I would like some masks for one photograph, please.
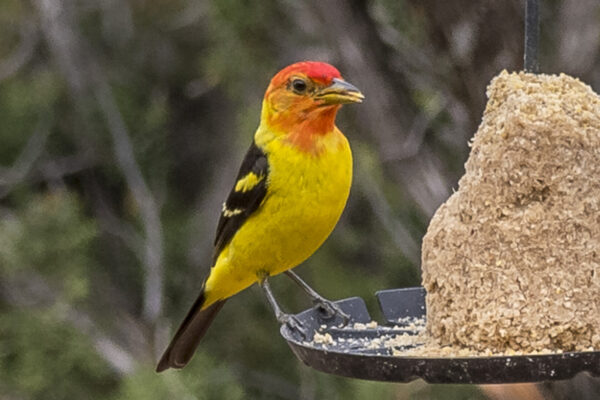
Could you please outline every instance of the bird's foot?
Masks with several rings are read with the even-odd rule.
[[[300,333],[305,340],[307,337],[307,331],[303,324],[297,319],[293,314],[282,313],[276,316],[277,320],[281,325],[285,324],[293,331]]]
[[[322,316],[326,319],[334,318],[337,314],[342,320],[342,326],[346,326],[350,320],[350,316],[341,309],[336,303],[321,297],[322,298],[315,299],[314,303],[324,315]]]

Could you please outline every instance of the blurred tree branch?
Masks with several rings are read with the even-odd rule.
[[[94,207],[101,227],[104,231],[120,239],[136,256],[142,264],[144,261],[144,250],[142,246],[143,239],[138,233],[133,226],[119,218],[111,208],[109,203],[105,197],[105,195],[97,183],[93,180],[90,184],[90,191],[92,195]]]
[[[45,118],[41,118],[36,129],[29,138],[23,150],[19,155],[14,163],[10,168],[0,171],[0,199],[4,198],[10,191],[13,186],[25,180],[33,168],[35,163],[43,152],[50,132],[49,122]]]
[[[373,177],[369,175],[369,169],[363,162],[359,162],[356,183],[359,188],[372,207],[374,213],[382,227],[387,231],[395,244],[410,261],[416,266],[420,264],[420,246],[413,238],[410,232],[399,219],[395,216],[391,206],[384,194],[381,186]]]
[[[84,42],[77,30],[71,3],[60,0],[37,0],[35,4],[38,10],[42,24],[42,31],[58,65],[71,90],[74,100],[80,108],[80,113],[84,119],[90,117],[84,106],[90,102],[88,92],[91,91],[111,136],[115,158],[129,188],[139,207],[144,231],[144,259],[145,277],[143,307],[143,314],[150,323],[154,325],[162,312],[163,298],[163,247],[162,228],[160,218],[160,208],[145,181],[136,160],[129,135],[121,114],[114,100],[111,89],[102,70],[97,67],[99,63]],[[86,126],[90,127],[89,121]]]
[[[2,298],[11,305],[19,308],[26,312],[27,308],[38,305],[60,307],[65,320],[90,337],[99,355],[116,371],[121,374],[131,373],[135,367],[136,357],[126,349],[111,338],[94,322],[94,318],[83,311],[75,308],[64,302],[57,303],[58,299],[58,290],[50,285],[44,277],[29,270],[26,274],[21,274],[9,281],[0,283]]]
[[[144,314],[149,321],[154,324],[161,314],[163,302],[163,241],[159,207],[156,202],[144,179],[135,159],[131,141],[123,120],[106,81],[100,80],[99,84],[95,89],[97,98],[107,122],[112,138],[117,161],[126,179],[128,186],[140,208],[145,235],[144,254],[144,263],[146,270],[146,274],[144,298]]]
[[[367,9],[367,3],[361,0],[348,1],[316,1],[312,3],[318,14],[321,22],[324,37],[332,38],[332,47],[338,48],[348,76],[360,77],[360,85],[368,99],[357,112],[362,130],[371,134],[381,154],[406,154],[406,149],[412,146],[407,142],[411,136],[406,134],[419,113],[417,108],[406,94],[411,92],[411,87],[405,76],[392,72],[387,61],[394,54],[381,39]],[[407,190],[426,216],[430,216],[449,194],[449,188],[444,177],[442,164],[432,152],[428,151],[429,144],[423,142],[421,155],[389,163],[387,169]],[[422,157],[425,153],[432,157]],[[334,19],[336,23],[330,23]]]
[[[9,56],[3,60],[0,60],[0,82],[14,75],[30,60],[33,55],[39,40],[39,33],[34,22],[29,20],[25,20],[21,24],[20,32],[21,40],[16,50]]]
[[[43,159],[40,161],[37,174],[30,179],[34,183],[40,181],[50,181],[50,182],[62,180],[67,176],[76,174],[84,170],[91,168],[96,165],[97,159],[89,152],[80,152],[76,154],[53,158],[47,160]]]

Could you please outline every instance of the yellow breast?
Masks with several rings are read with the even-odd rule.
[[[264,204],[263,214],[271,220],[265,224],[263,254],[270,262],[265,267],[272,275],[296,266],[307,258],[321,245],[331,232],[340,217],[346,203],[350,188],[352,176],[352,164],[351,153],[346,138],[337,130],[321,139],[318,155],[308,155],[292,146],[276,141],[271,142],[267,147],[270,169],[267,198]]]
[[[310,154],[297,148],[280,136],[256,145],[262,146],[269,162],[269,174],[267,182],[267,194],[261,206],[242,226],[228,245],[221,252],[206,284],[206,294],[212,299],[226,298],[249,286],[265,274],[274,275],[296,266],[313,254],[330,234],[342,213],[348,197],[352,178],[352,156],[347,140],[337,128],[333,132],[318,138],[317,151]]]

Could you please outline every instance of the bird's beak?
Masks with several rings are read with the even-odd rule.
[[[352,103],[361,103],[365,97],[360,91],[360,90],[353,85],[341,79],[334,78],[332,84],[316,93],[316,98],[323,101],[323,105],[328,105]]]

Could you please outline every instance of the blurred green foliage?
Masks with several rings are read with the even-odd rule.
[[[21,311],[3,312],[0,316],[0,367],[3,377],[0,386],[0,392],[3,398],[24,398],[46,400],[54,399],[87,398],[92,394],[94,399],[111,399],[115,395],[120,380],[104,361],[94,350],[89,338],[70,325],[65,320],[64,311],[57,306],[26,312]]]
[[[30,274],[34,276],[38,274],[49,282],[57,286],[57,290],[51,292],[60,296],[60,301],[77,304],[88,295],[89,272],[98,267],[93,256],[92,246],[97,234],[94,222],[82,214],[81,205],[76,195],[58,190],[52,192],[27,196],[27,201],[20,204],[21,208],[16,210],[16,215],[6,215],[0,222],[0,272],[9,279]]]

